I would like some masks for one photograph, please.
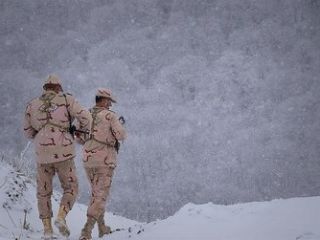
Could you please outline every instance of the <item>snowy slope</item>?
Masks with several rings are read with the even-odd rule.
[[[308,197],[283,200],[275,200],[268,202],[256,202],[226,206],[216,205],[209,203],[201,205],[187,204],[174,215],[166,219],[148,223],[140,223],[107,213],[106,220],[111,228],[119,230],[104,238],[112,240],[128,239],[145,240],[162,240],[166,239],[175,240],[199,239],[204,240],[320,240],[320,197]],[[41,239],[41,223],[38,218],[34,183],[23,175],[14,171],[9,167],[3,165],[0,169],[0,185],[1,189],[0,196],[1,201],[0,216],[0,240],[7,239]],[[86,206],[77,203],[68,217],[68,222],[72,231],[70,240],[77,240],[85,219]],[[58,201],[53,200],[54,212],[58,209]],[[27,210],[25,228],[28,229],[23,231],[24,217]],[[94,239],[98,239],[97,234],[97,229],[94,229]],[[59,199],[60,195],[56,194],[53,199]]]
[[[0,240],[5,239],[40,239],[42,232],[42,224],[38,217],[35,183],[22,174],[15,171],[9,166],[7,166],[2,162],[0,169],[0,203],[2,207],[0,207]],[[86,219],[86,206],[76,203],[73,209],[66,219],[71,229],[71,233],[70,240],[78,239],[82,227]],[[121,229],[122,231],[116,234],[123,237],[124,229],[128,232],[127,229],[138,224],[137,222],[111,214],[107,214],[105,217],[106,222],[110,225],[112,229]],[[60,194],[54,193],[52,200],[54,215],[56,215],[59,205]],[[93,236],[97,237],[97,230],[95,228]]]
[[[320,239],[320,197],[311,197],[309,198],[299,198],[284,200],[274,200],[270,202],[257,202],[227,206],[221,206],[210,203],[202,205],[187,204],[174,215],[165,220],[146,225],[142,235],[133,239],[145,240],[149,239],[158,240],[166,239],[175,240],[183,239],[220,240],[273,240]]]

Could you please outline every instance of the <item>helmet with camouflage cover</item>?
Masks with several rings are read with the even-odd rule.
[[[112,94],[111,90],[106,88],[98,88],[96,95],[97,97],[101,97],[110,99],[112,102],[116,103],[116,99],[115,98]]]
[[[44,86],[47,85],[58,85],[62,86],[61,82],[58,76],[53,74],[50,74],[46,80],[44,84]]]

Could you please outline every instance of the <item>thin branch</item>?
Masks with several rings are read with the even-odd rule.
[[[23,225],[23,229],[28,230],[28,226],[26,218],[27,218],[27,211],[28,210],[24,209],[24,218]]]
[[[28,141],[27,145],[25,147],[20,154],[20,166],[18,167],[18,171],[20,172],[25,162],[26,161],[23,161],[24,156],[26,153],[29,147],[30,147],[31,141]]]

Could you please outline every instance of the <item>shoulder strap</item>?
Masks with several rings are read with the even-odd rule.
[[[93,133],[94,127],[96,123],[97,118],[97,114],[101,112],[103,110],[97,109],[96,110],[93,106],[93,108],[90,108],[89,111],[91,113],[92,117],[91,133],[92,135]]]
[[[68,105],[69,105],[67,101],[67,98],[65,93],[63,93],[63,95],[65,99],[66,105],[66,109],[68,114],[69,124],[69,132],[72,128],[71,117],[70,113],[68,109]]]
[[[43,107],[42,110],[46,112],[48,111],[48,110],[51,106],[51,101],[54,97],[54,95],[46,95],[45,94],[41,95],[38,99],[43,103]]]
[[[90,139],[102,144],[107,145],[113,147],[115,146],[111,145],[107,142],[100,141],[95,138],[94,129],[97,119],[97,114],[104,110],[105,109],[96,109],[93,107],[94,108],[90,108],[89,110],[92,116],[92,120],[91,131]]]

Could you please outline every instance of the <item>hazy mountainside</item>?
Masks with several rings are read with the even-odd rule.
[[[57,72],[62,78],[65,90],[74,93],[85,106],[92,106],[95,87],[106,86],[112,88],[119,101],[115,110],[126,117],[129,137],[122,147],[111,195],[110,207],[114,212],[133,218],[147,220],[168,216],[188,202],[202,203],[210,201],[217,203],[228,203],[286,197],[320,195],[319,129],[320,67],[320,0],[292,0],[189,1],[182,0],[84,1],[1,1],[0,6],[0,68],[2,73],[1,82],[1,132],[0,147],[5,154],[17,155],[24,149],[26,141],[22,138],[20,124],[26,102],[40,93],[43,80],[48,73]],[[32,156],[30,148],[25,157],[30,160]],[[82,201],[86,200],[86,194],[82,194]]]

